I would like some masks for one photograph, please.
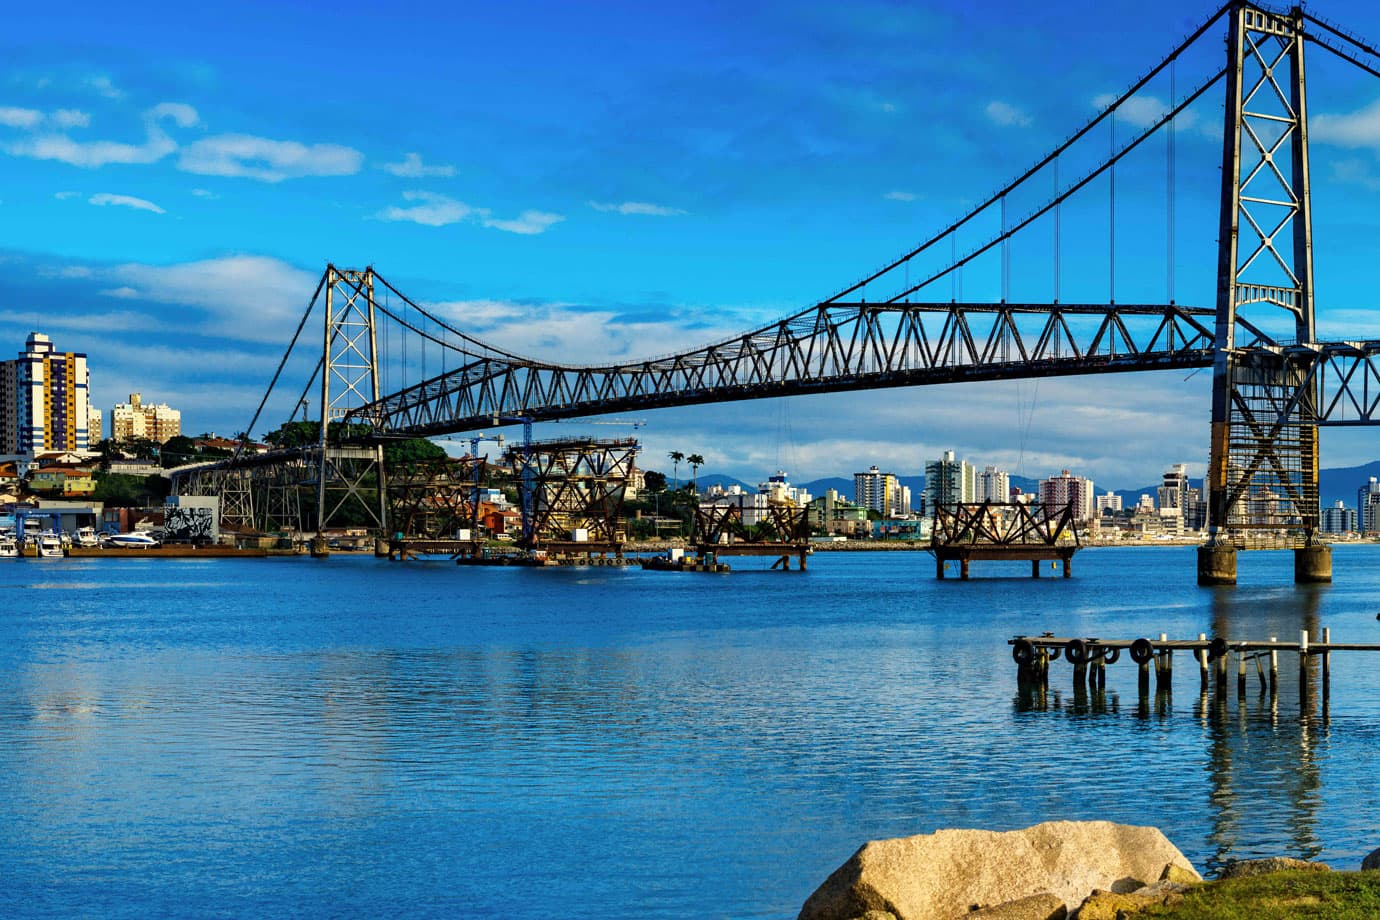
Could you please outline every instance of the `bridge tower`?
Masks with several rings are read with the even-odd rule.
[[[387,485],[381,445],[347,447],[331,444],[331,424],[343,423],[350,411],[376,402],[380,397],[375,301],[375,279],[372,267],[361,270],[340,269],[331,263],[326,270],[323,354],[321,369],[320,429],[315,466],[317,498],[317,535],[320,540],[328,523],[347,507],[358,509],[369,516],[382,537],[387,535]]]
[[[1201,584],[1235,584],[1237,548],[1294,548],[1297,581],[1330,581],[1330,551],[1315,540],[1319,524],[1317,389],[1307,358],[1286,354],[1287,345],[1316,342],[1304,52],[1304,15],[1299,7],[1280,15],[1237,1],[1229,12],[1227,82],[1219,241],[1219,257],[1208,491],[1210,540],[1198,553],[1198,579]]]

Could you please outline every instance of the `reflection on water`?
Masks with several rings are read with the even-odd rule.
[[[1330,625],[1337,641],[1375,641],[1373,547],[1337,551],[1337,584],[1318,590],[1277,584],[1291,573],[1245,555],[1237,590],[1196,589],[1191,550],[1088,551],[1075,579],[999,578],[936,582],[923,554],[818,554],[805,575],[710,578],[612,569],[547,571],[392,565],[370,559],[203,562],[166,584],[126,562],[55,560],[49,582],[89,586],[65,592],[23,585],[21,567],[0,567],[14,610],[0,621],[0,916],[290,915],[792,917],[810,891],[864,840],[958,826],[1010,828],[1053,819],[1106,819],[1161,826],[1202,870],[1247,855],[1319,856],[1349,867],[1374,846],[1371,816],[1380,805],[1368,768],[1380,701],[1380,676],[1358,655],[1334,657],[1331,708],[1321,710],[1315,671],[1303,705],[1292,655],[1282,655],[1277,694],[1199,688],[1196,663],[1182,660],[1171,690],[1141,694],[1129,658],[1107,669],[1104,688],[1073,687],[1066,662],[1051,670],[1049,687],[1016,689],[1007,637],[1020,633],[1265,637]]]

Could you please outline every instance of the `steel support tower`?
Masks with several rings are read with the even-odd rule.
[[[1199,554],[1198,579],[1203,584],[1234,584],[1237,548],[1295,548],[1297,580],[1330,580],[1330,555],[1314,542],[1319,523],[1317,385],[1311,373],[1313,359],[1289,347],[1316,343],[1304,53],[1304,16],[1299,7],[1282,16],[1238,2],[1230,8],[1223,161],[1208,493],[1210,540]]]
[[[320,538],[332,517],[352,501],[371,515],[380,535],[387,532],[387,486],[381,442],[367,447],[331,447],[332,424],[342,424],[351,410],[378,401],[380,394],[373,269],[343,270],[328,264],[325,281],[324,348],[321,370],[320,425],[317,460],[317,533]],[[344,438],[349,432],[336,432]]]

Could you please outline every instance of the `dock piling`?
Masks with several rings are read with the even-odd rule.
[[[1205,647],[1195,650],[1195,654],[1200,666],[1200,690],[1205,693],[1209,688],[1209,674],[1208,653]],[[1199,633],[1198,638],[1199,642],[1206,642],[1206,633]]]
[[[1300,632],[1299,655],[1299,683],[1300,709],[1311,708],[1309,701],[1308,672],[1309,638],[1308,630],[1304,629]]]
[[[1237,690],[1239,698],[1244,699],[1246,694],[1247,676],[1247,657],[1245,651],[1237,651]]]
[[[1322,639],[1325,649],[1322,654],[1322,692],[1325,705],[1330,695],[1330,628],[1324,627],[1322,631]]]
[[[1272,696],[1277,693],[1278,679],[1278,651],[1272,648],[1269,653],[1270,657],[1269,689]],[[1271,636],[1269,641],[1272,645],[1277,642],[1277,637]]]

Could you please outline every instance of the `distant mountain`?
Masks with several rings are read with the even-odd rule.
[[[752,492],[756,491],[756,484],[750,485],[738,479],[722,474],[702,474],[697,477],[696,483],[698,490],[702,492],[714,485],[718,485],[727,490],[736,485],[745,491]],[[690,477],[682,477],[681,484],[683,485],[690,481]],[[668,488],[673,485],[674,481],[668,481]]]
[[[1373,476],[1380,479],[1380,461],[1373,461],[1365,465],[1345,468],[1320,469],[1319,478],[1320,498],[1322,507],[1332,507],[1339,499],[1348,507],[1356,508],[1358,491]]]

